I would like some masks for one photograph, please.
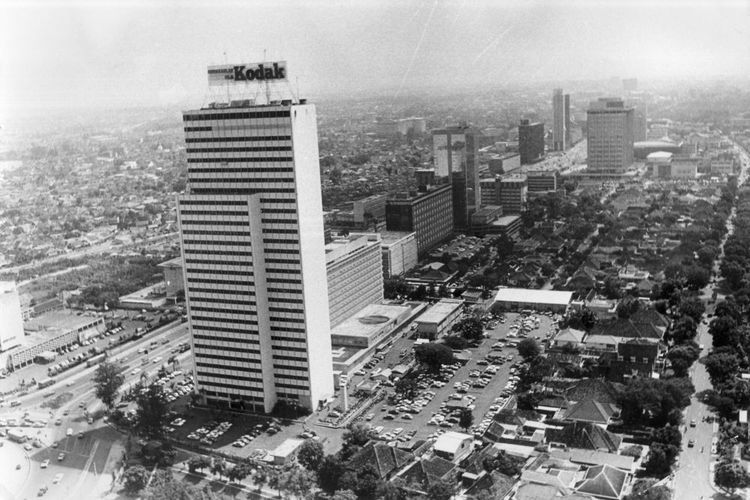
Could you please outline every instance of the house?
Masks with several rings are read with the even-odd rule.
[[[452,482],[457,471],[456,465],[452,462],[443,458],[435,456],[431,458],[418,460],[407,467],[396,476],[404,481],[408,485],[418,485],[421,492],[426,493],[433,484],[440,481],[445,480]]]
[[[619,414],[619,409],[614,404],[608,403],[604,403],[591,399],[579,402],[568,408],[564,414],[564,419],[572,421],[586,422],[603,425],[607,425],[611,423],[612,419]]]
[[[489,473],[485,471],[481,471],[477,477],[467,489],[464,494],[468,497],[480,496],[480,492],[491,492],[493,498],[505,498],[511,491],[516,483],[514,479],[506,475],[496,471]]]
[[[358,470],[367,465],[372,465],[381,480],[387,480],[399,470],[414,459],[414,455],[406,451],[378,442],[370,441],[364,446],[350,459],[346,465],[349,470]]]
[[[610,361],[607,368],[607,379],[620,382],[630,378],[640,376],[647,377],[651,377],[653,373],[658,372],[661,365],[658,361],[659,353],[662,347],[659,343],[650,339],[632,339],[617,344],[617,358]]]
[[[625,489],[629,480],[629,474],[623,471],[607,465],[600,465],[589,468],[586,472],[583,480],[576,485],[576,492],[590,495],[598,499],[607,500],[619,500]]]
[[[584,331],[571,328],[566,328],[559,331],[557,335],[554,338],[555,346],[561,348],[567,346],[574,348],[577,348],[582,342],[586,334]]]
[[[546,442],[550,444],[563,445],[569,448],[574,448],[596,450],[603,450],[612,453],[616,453],[622,442],[622,436],[609,432],[600,426],[590,422],[579,421],[575,421],[560,428],[548,428],[545,432],[545,436]]]
[[[436,455],[451,461],[458,462],[473,451],[473,437],[467,434],[452,431],[448,431],[437,438],[434,444],[434,450]]]

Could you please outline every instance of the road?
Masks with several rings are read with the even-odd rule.
[[[711,463],[717,456],[711,454],[712,438],[719,433],[717,424],[704,422],[702,417],[712,415],[707,406],[693,397],[685,413],[685,423],[688,427],[683,436],[683,448],[679,456],[680,464],[675,472],[674,486],[675,498],[719,498],[724,496],[711,485]],[[704,363],[697,362],[691,370],[691,377],[697,393],[712,388]],[[698,327],[698,343],[706,347],[701,353],[701,357],[705,356],[710,348],[712,340],[706,324],[701,323]],[[724,254],[723,249],[726,239],[735,231],[732,219],[737,212],[734,208],[727,222],[727,234],[721,244],[720,256],[714,266],[714,274],[719,272],[720,261]],[[738,181],[739,186],[746,181],[750,158],[744,150],[738,148],[741,159],[741,169]],[[702,297],[707,298],[712,295],[715,285],[710,284],[703,290]],[[695,439],[695,446],[689,449],[687,442],[691,439]],[[692,420],[696,420],[696,427],[692,429],[689,425]],[[719,295],[716,300],[724,298]]]
[[[15,481],[4,490],[0,488],[0,498],[35,498],[41,486],[49,486],[49,491],[45,496],[56,499],[72,499],[91,498],[90,492],[107,490],[112,480],[108,470],[121,455],[119,441],[123,437],[100,420],[88,425],[83,408],[92,413],[103,407],[95,398],[92,377],[95,366],[64,375],[60,375],[56,384],[42,390],[35,390],[20,399],[22,406],[11,408],[6,406],[0,409],[0,418],[21,420],[26,411],[31,419],[49,419],[49,426],[42,428],[20,427],[26,434],[39,440],[43,446],[25,453],[18,444],[6,441],[0,451],[0,470],[3,475],[12,474]],[[186,324],[178,324],[162,329],[124,346],[122,351],[110,357],[124,368],[125,388],[141,379],[143,372],[153,376],[161,365],[165,363],[178,343],[187,340]],[[58,409],[52,411],[40,405],[48,399],[44,395],[54,391],[57,395],[68,392],[72,397]],[[177,356],[183,366],[188,364],[189,351]],[[64,474],[59,484],[53,484],[53,479],[58,472]],[[40,463],[46,459],[50,460],[50,466],[42,470]],[[139,354],[138,349],[150,347],[149,354]],[[22,469],[14,469],[23,456]],[[62,461],[57,461],[60,452],[66,453]],[[60,425],[54,425],[58,417],[61,421]],[[157,363],[152,362],[158,357],[163,358]],[[69,428],[73,436],[66,436]],[[24,473],[26,477],[16,481]]]

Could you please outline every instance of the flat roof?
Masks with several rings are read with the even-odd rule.
[[[415,232],[403,231],[384,231],[379,233],[381,236],[381,244],[386,245],[394,244],[399,241],[412,235],[415,236]]]
[[[452,431],[448,431],[437,438],[434,444],[435,450],[444,452],[454,454],[459,450],[463,442],[468,439],[473,441],[473,437],[467,434]]]
[[[499,218],[491,223],[491,225],[498,226],[505,226],[509,225],[519,219],[520,219],[520,216],[516,215],[508,215],[500,217]]]
[[[300,447],[304,440],[300,439],[292,438],[288,438],[278,446],[271,452],[275,456],[286,457],[293,453]]]
[[[70,312],[62,311],[51,311],[30,320],[24,323],[24,330],[49,330],[68,331],[80,328],[101,320],[102,318],[96,315],[92,316],[87,314],[79,315]]]
[[[455,310],[463,305],[464,301],[459,299],[442,299],[433,306],[415,321],[419,323],[439,323],[447,316],[454,312]]]
[[[384,325],[411,311],[411,307],[403,306],[379,304],[370,304],[331,330],[331,335],[340,335],[364,337],[370,337],[382,329]]]
[[[180,268],[183,266],[183,262],[182,257],[177,257],[158,264],[158,267]]]
[[[514,302],[544,304],[567,305],[571,302],[573,292],[566,291],[544,290],[517,288],[502,288],[496,293],[495,302]]]

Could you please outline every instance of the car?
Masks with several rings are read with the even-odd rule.
[[[58,426],[62,424],[62,420],[61,418],[57,418],[55,421],[55,425],[59,425]]]
[[[48,491],[48,487],[46,486],[45,486],[41,488],[40,489],[37,494],[37,496],[42,496]]]
[[[73,430],[72,428],[68,428],[66,432],[66,436],[72,436],[73,434]]]
[[[92,417],[88,417],[87,422],[89,424],[93,424],[93,419]]]
[[[694,439],[690,439],[688,442],[688,447],[694,447],[695,445],[695,441]]]
[[[48,459],[46,459],[40,463],[40,467],[42,468],[46,468],[49,466],[50,460]]]
[[[695,419],[692,419],[690,422],[690,427],[696,427],[697,424]]]
[[[83,438],[83,434],[84,435],[82,431],[79,431],[78,435],[77,436],[78,440],[79,439]]]
[[[59,444],[58,442],[53,442],[51,446],[53,448],[58,448]]]
[[[62,453],[62,452],[58,454],[57,460],[59,461],[63,461],[65,457],[65,453]]]
[[[370,421],[374,418],[375,414],[374,413],[370,413],[366,415],[365,419],[366,421]]]
[[[53,480],[53,484],[56,484],[60,482],[64,476],[63,473],[60,473],[56,474]]]

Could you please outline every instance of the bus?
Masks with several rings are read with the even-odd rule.
[[[94,356],[88,359],[87,363],[86,361],[86,366],[89,367],[96,365],[100,363],[106,359],[107,355],[106,353],[102,353]]]
[[[55,380],[52,378],[46,378],[38,383],[38,388],[41,389],[48,387],[54,384]]]

